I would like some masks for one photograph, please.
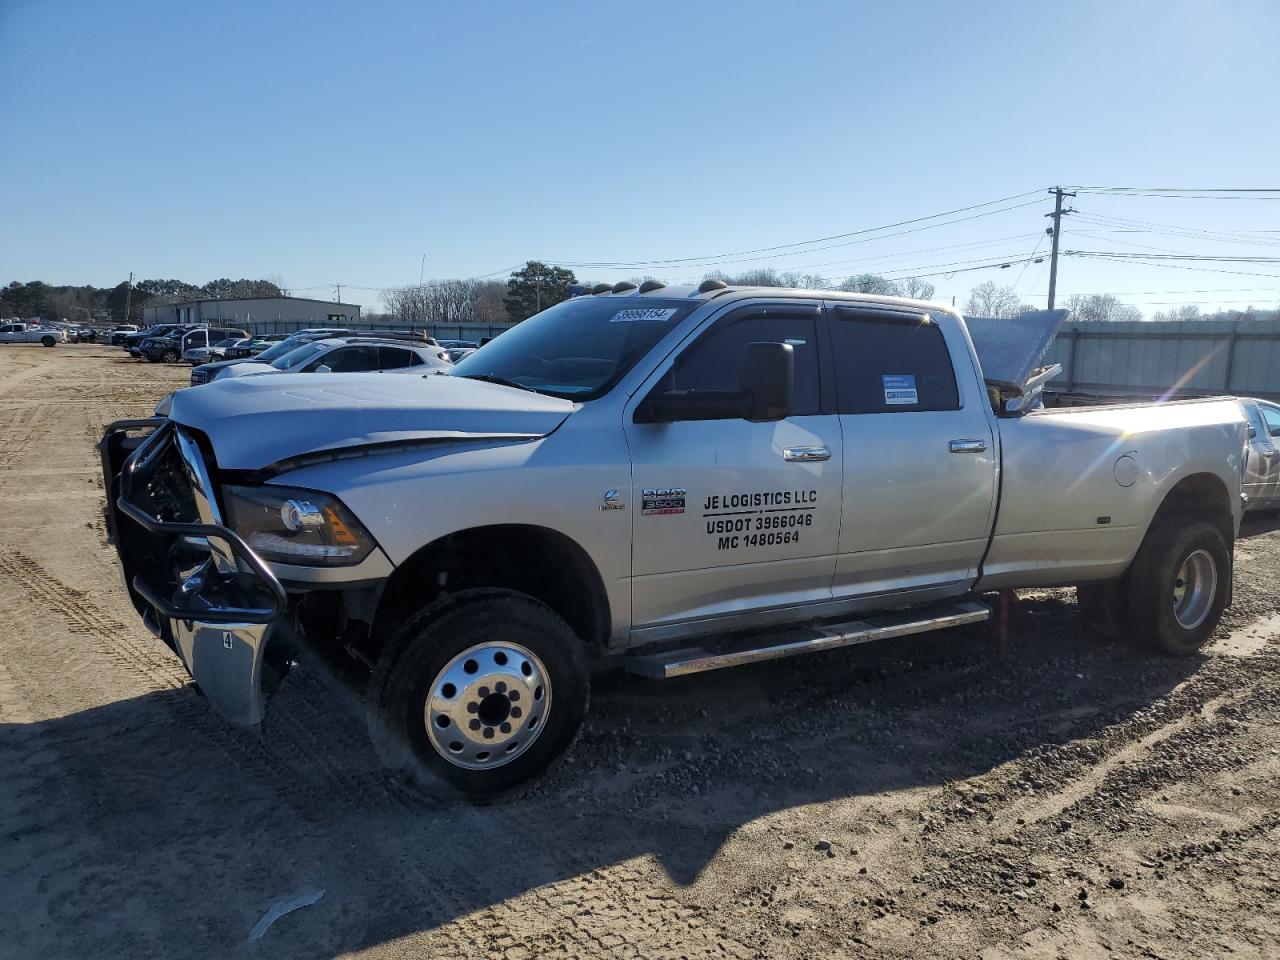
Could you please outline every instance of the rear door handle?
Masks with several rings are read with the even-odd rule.
[[[985,452],[988,448],[987,441],[982,439],[957,439],[949,441],[949,452],[954,453],[980,453]]]
[[[831,451],[826,445],[821,446],[784,448],[783,459],[789,462],[817,462],[829,460],[831,456]]]

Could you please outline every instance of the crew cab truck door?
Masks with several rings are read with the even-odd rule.
[[[829,598],[840,515],[840,434],[837,416],[823,410],[818,336],[820,307],[790,304],[750,305],[720,315],[657,369],[626,409],[625,428],[633,462],[633,623],[636,628],[687,621],[717,621],[758,610]],[[735,414],[712,419],[643,422],[645,400],[667,391],[731,391],[736,387],[744,347],[757,343],[787,343],[793,352],[793,398],[789,416],[773,422],[751,422]]]
[[[903,594],[917,601],[964,592],[975,578],[994,520],[998,453],[989,404],[960,326],[950,317],[835,305],[828,313],[837,402],[845,452],[842,491],[843,519],[833,587],[835,598]]]

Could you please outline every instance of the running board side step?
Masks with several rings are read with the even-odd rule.
[[[702,646],[628,657],[623,665],[627,671],[647,677],[661,679],[826,650],[884,639],[905,636],[985,622],[991,618],[991,608],[978,601],[965,600],[956,602],[937,603],[905,610],[865,616],[858,620],[830,623],[811,622],[784,630],[772,630],[730,640],[710,639]]]

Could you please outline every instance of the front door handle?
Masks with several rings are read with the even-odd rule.
[[[826,445],[821,446],[784,448],[783,459],[789,462],[819,462],[829,460],[831,456],[831,451]]]
[[[949,441],[949,452],[954,453],[980,453],[985,452],[988,448],[987,440],[982,439],[958,439]]]

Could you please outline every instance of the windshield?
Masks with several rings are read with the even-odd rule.
[[[309,360],[328,348],[320,342],[313,342],[301,346],[297,346],[291,350],[277,357],[270,365],[276,369],[281,370],[291,369]],[[257,358],[258,362],[263,362],[270,351],[266,351]]]
[[[305,336],[292,336],[275,344],[260,354],[257,359],[262,362],[271,362],[298,348],[299,346],[313,341]]]
[[[527,389],[571,399],[584,400],[596,398],[608,391],[653,345],[695,309],[702,301],[601,297],[579,297],[562,302],[514,326],[459,362],[450,375],[507,382]]]

